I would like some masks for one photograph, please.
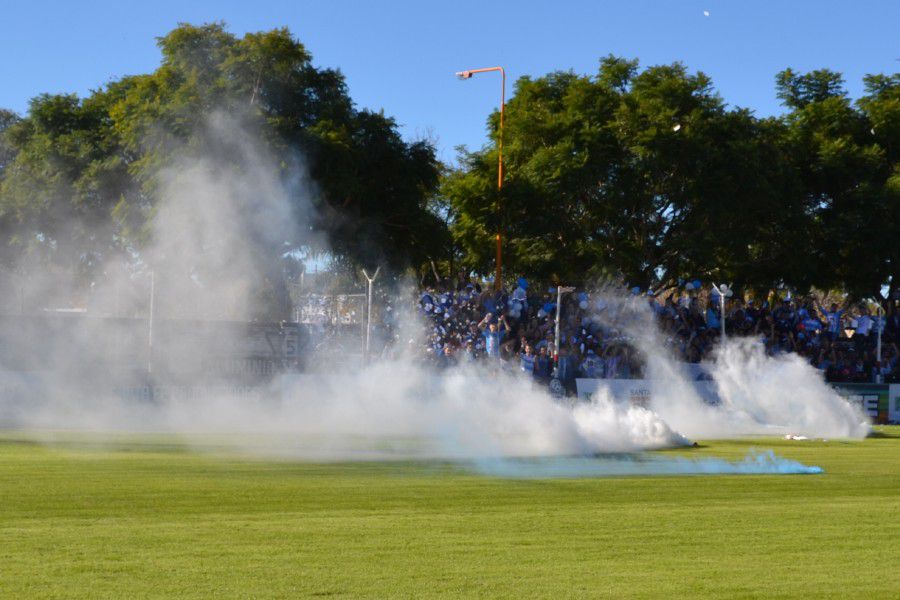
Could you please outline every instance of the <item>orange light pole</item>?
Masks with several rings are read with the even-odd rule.
[[[505,71],[503,67],[494,67],[461,71],[455,74],[461,79],[470,79],[474,74],[486,72],[499,71],[501,75],[501,93],[498,153],[498,178],[497,182],[498,196],[496,206],[497,227],[496,242],[496,265],[495,288],[499,290],[502,285],[502,228],[501,205],[501,195],[503,180],[503,132],[505,97]]]

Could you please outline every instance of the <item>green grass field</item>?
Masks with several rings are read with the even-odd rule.
[[[243,458],[188,451],[174,440],[117,438],[113,444],[38,444],[28,434],[9,432],[0,436],[0,598],[103,598],[434,597],[779,598],[900,598],[900,428],[880,428],[878,437],[859,442],[798,442],[775,439],[709,443],[678,453],[739,459],[753,446],[826,469],[824,475],[778,476],[713,476],[530,480],[483,478],[447,464],[404,462],[320,464]]]

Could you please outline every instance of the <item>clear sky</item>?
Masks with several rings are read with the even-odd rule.
[[[119,76],[153,71],[161,58],[154,40],[182,22],[200,23],[221,20],[236,34],[285,26],[312,52],[316,66],[338,67],[346,77],[352,97],[360,107],[380,109],[395,117],[408,137],[430,136],[437,141],[441,158],[451,162],[460,143],[476,149],[485,143],[486,116],[499,102],[499,82],[492,73],[462,83],[452,75],[456,70],[501,65],[507,69],[510,93],[516,77],[571,69],[580,73],[595,73],[598,59],[610,53],[640,60],[644,65],[683,61],[690,69],[707,72],[726,101],[769,115],[782,111],[774,94],[774,74],[787,66],[802,71],[825,67],[843,72],[852,97],[861,94],[863,74],[900,71],[900,0],[617,0],[491,1],[335,0],[169,1],[38,1],[1,0],[0,43],[0,106],[25,113],[29,98],[43,92],[74,92],[82,95]]]

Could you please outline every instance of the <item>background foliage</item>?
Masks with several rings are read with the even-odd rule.
[[[843,288],[855,295],[877,295],[888,281],[897,286],[900,189],[900,75],[866,77],[866,95],[854,104],[848,100],[840,74],[825,70],[800,75],[788,69],[776,75],[776,88],[788,111],[782,118],[759,118],[746,109],[728,106],[703,73],[692,73],[678,63],[640,69],[637,62],[609,56],[593,77],[560,71],[535,79],[521,77],[507,109],[504,143],[507,178],[501,204],[508,263],[512,272],[525,272],[556,281],[579,282],[594,276],[620,276],[632,285],[660,287],[695,278],[732,282],[743,288]],[[444,179],[440,192],[454,218],[450,229],[464,265],[485,273],[491,270],[490,238],[498,226],[493,212],[498,114],[488,121],[493,143],[479,151],[461,153],[461,168]]]
[[[31,100],[28,116],[21,119],[10,113],[0,114],[0,177],[0,224],[3,234],[3,260],[10,264],[25,256],[82,270],[88,279],[111,253],[139,253],[146,239],[158,199],[159,174],[171,164],[174,148],[190,148],[202,156],[205,144],[213,152],[216,140],[204,135],[204,118],[223,110],[262,135],[268,148],[280,161],[285,178],[297,176],[294,167],[300,161],[315,185],[312,192],[315,218],[306,226],[326,234],[327,243],[311,251],[327,249],[358,263],[421,264],[449,239],[445,226],[426,207],[438,181],[439,167],[430,143],[403,141],[392,118],[354,107],[340,72],[313,67],[309,53],[285,28],[237,38],[218,24],[200,26],[182,25],[159,40],[163,63],[153,73],[122,78],[82,99],[72,95],[42,95]],[[296,204],[309,203],[309,188],[297,188]],[[296,239],[295,246],[309,243],[309,239]]]
[[[411,268],[423,273],[463,269],[487,275],[493,270],[493,237],[498,227],[504,229],[507,273],[576,284],[598,276],[618,277],[632,285],[658,288],[697,278],[730,282],[750,290],[776,287],[842,289],[857,297],[897,291],[900,257],[900,74],[866,76],[866,94],[853,103],[847,96],[840,73],[827,70],[799,73],[786,69],[775,77],[775,90],[787,110],[781,117],[761,118],[720,98],[709,78],[678,63],[641,68],[637,61],[608,56],[592,76],[562,71],[519,79],[506,109],[504,140],[506,177],[501,199],[495,187],[499,114],[488,117],[490,141],[482,150],[462,150],[457,168],[439,166],[430,142],[403,140],[392,117],[355,107],[339,71],[316,68],[308,51],[285,28],[235,37],[220,24],[182,25],[159,40],[162,64],[152,73],[121,78],[84,97],[45,94],[32,99],[27,116],[0,110],[0,260],[7,265],[29,263],[68,269],[89,283],[108,256],[140,257],[158,199],[157,176],[172,160],[171,148],[186,145],[203,149],[202,118],[217,109],[238,115],[258,130],[288,176],[300,159],[314,184],[314,218],[304,224],[326,242],[309,249],[310,240],[290,240],[296,248],[331,251],[341,264],[369,266],[379,262],[396,273]],[[501,224],[493,208],[501,200]]]

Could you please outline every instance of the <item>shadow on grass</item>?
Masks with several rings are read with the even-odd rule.
[[[900,426],[880,426],[882,427],[873,428],[867,437],[877,439],[900,439]]]

